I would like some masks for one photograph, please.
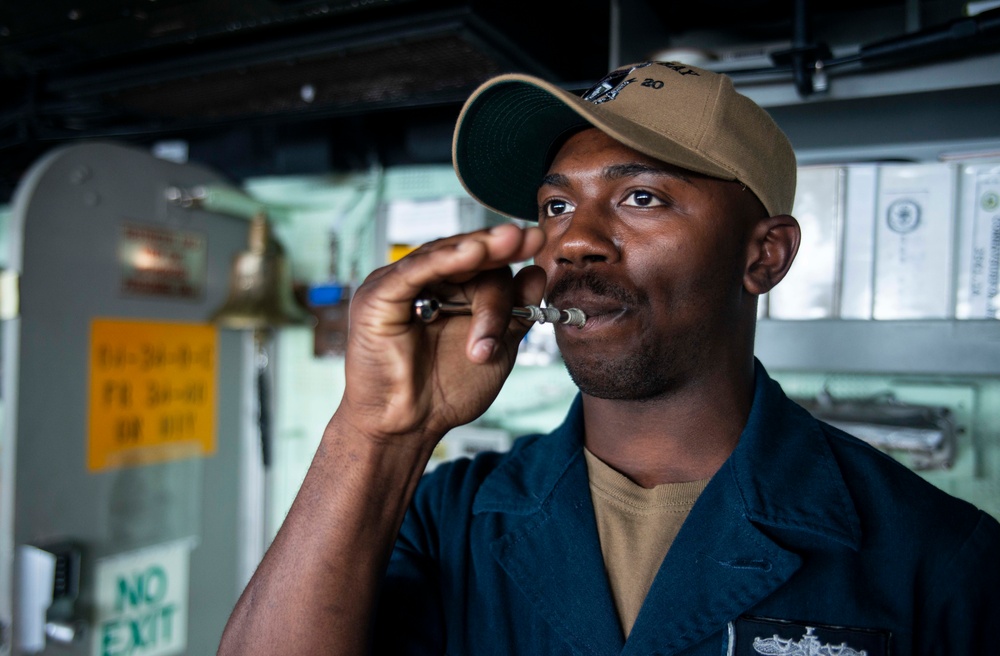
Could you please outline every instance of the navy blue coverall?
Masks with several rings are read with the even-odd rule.
[[[510,451],[445,464],[423,478],[402,528],[383,586],[375,635],[379,654],[405,654],[589,656],[675,654],[711,656],[774,654],[959,655],[1000,654],[1000,523],[968,503],[949,496],[876,449],[820,421],[787,398],[758,361],[753,406],[737,447],[702,493],[663,562],[627,641],[621,628],[605,573],[582,449],[582,410],[577,397],[564,424],[550,434],[521,437]]]

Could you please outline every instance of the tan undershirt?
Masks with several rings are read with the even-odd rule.
[[[699,495],[709,480],[660,485],[650,489],[641,487],[603,462],[588,450],[584,448],[601,547],[612,593],[625,636],[629,634],[664,557]]]

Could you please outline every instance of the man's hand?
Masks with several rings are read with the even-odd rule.
[[[537,267],[526,267],[513,277],[508,265],[531,258],[545,242],[541,229],[502,225],[490,229],[430,242],[397,262],[373,272],[352,299],[346,365],[346,391],[337,418],[376,440],[412,439],[415,433],[435,442],[449,429],[470,422],[484,412],[499,392],[514,363],[519,343],[531,323],[510,317],[513,305],[538,304],[544,291],[544,273]],[[413,318],[413,300],[431,294],[441,300],[472,303],[473,316],[443,317],[427,325]]]
[[[371,274],[352,299],[344,399],[327,428],[290,512],[231,615],[220,644],[219,655],[321,654],[354,655],[365,654],[379,586],[401,522],[435,443],[451,428],[469,422],[485,410],[498,393],[515,360],[518,343],[531,325],[510,315],[513,304],[538,304],[546,281],[543,270],[529,266],[513,277],[508,265],[531,258],[545,242],[540,229],[505,226],[436,241]],[[428,293],[442,300],[471,302],[473,317],[446,317],[427,325],[413,318],[413,300]]]

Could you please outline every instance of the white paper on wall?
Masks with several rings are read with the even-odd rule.
[[[845,200],[840,305],[839,316],[845,319],[872,319],[875,254],[875,246],[878,164],[851,164],[846,167],[844,191]]]
[[[974,162],[961,163],[960,188],[958,214],[959,244],[956,295],[956,317],[960,319],[1000,319],[1000,220],[1000,161]]]
[[[952,316],[955,190],[956,166],[947,163],[883,164],[879,172],[879,194],[876,229],[874,308],[873,315],[876,320],[946,318]]]
[[[835,314],[839,265],[838,261],[843,200],[843,166],[805,166],[798,169],[798,180],[792,214],[798,220],[801,230],[801,244],[791,268],[783,280],[769,292],[768,316],[775,319],[814,319],[831,317]]]
[[[434,199],[416,200],[403,199],[393,201],[389,204],[387,216],[387,241],[391,244],[402,244],[419,245],[438,238],[460,233],[460,206],[458,197],[443,197]]]

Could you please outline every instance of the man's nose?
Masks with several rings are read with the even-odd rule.
[[[601,262],[613,262],[618,260],[619,256],[613,213],[591,205],[580,204],[575,210],[573,216],[548,236],[546,249],[551,249],[550,254],[554,261],[560,265],[581,267]]]

